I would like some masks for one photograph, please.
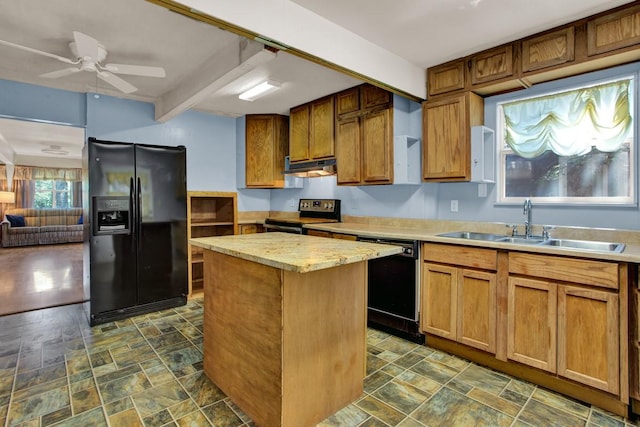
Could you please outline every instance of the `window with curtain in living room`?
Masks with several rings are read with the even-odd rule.
[[[629,205],[635,203],[635,152],[636,148],[634,127],[635,76],[624,76],[612,80],[602,81],[539,96],[508,100],[498,104],[497,130],[500,152],[499,202],[520,202],[527,197],[536,202],[556,204],[610,204]]]
[[[22,207],[45,208],[65,208],[82,206],[82,170],[78,168],[52,168],[21,166],[16,166],[13,183],[16,194],[16,205]]]

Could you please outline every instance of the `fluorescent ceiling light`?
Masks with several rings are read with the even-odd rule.
[[[253,101],[259,97],[272,92],[280,88],[281,83],[272,80],[268,80],[259,84],[240,94],[239,97],[240,99],[248,101]]]

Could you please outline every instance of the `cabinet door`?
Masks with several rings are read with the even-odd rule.
[[[522,71],[525,73],[573,61],[575,48],[575,28],[572,26],[539,36],[529,38],[522,41]]]
[[[425,180],[438,181],[469,181],[471,172],[470,161],[470,138],[471,126],[482,124],[483,118],[483,102],[481,97],[472,93],[466,93],[461,95],[451,96],[441,100],[423,103],[423,176]]]
[[[457,341],[470,346],[495,354],[496,348],[496,274],[465,269],[460,271],[457,295]]]
[[[508,44],[485,51],[471,56],[470,61],[470,79],[472,85],[477,85],[509,77],[514,75],[513,44]]]
[[[614,394],[619,394],[619,342],[618,295],[610,292],[560,285],[558,289],[558,374],[565,377]]]
[[[290,131],[289,152],[290,162],[294,162],[307,160],[310,158],[309,143],[309,131],[310,109],[308,103],[290,110]]]
[[[311,103],[310,114],[309,141],[309,154],[312,159],[319,159],[335,156],[334,129],[334,96],[329,96]]]
[[[422,332],[436,335],[453,340],[455,340],[457,335],[456,331],[458,276],[459,269],[452,267],[427,263],[423,263],[423,276],[422,283],[423,285],[420,322],[420,328]]]
[[[556,361],[557,345],[556,341],[557,323],[557,287],[554,283],[517,277],[509,277],[508,287],[507,318],[507,357],[512,360],[554,373],[556,372]]]
[[[337,184],[359,184],[361,175],[360,154],[361,137],[360,134],[360,117],[354,117],[352,118],[338,121],[336,132],[336,156],[338,164],[337,169]]]
[[[340,115],[356,112],[360,110],[360,94],[359,87],[355,87],[336,94],[336,112],[339,119]]]
[[[465,85],[465,59],[460,59],[430,68],[427,71],[427,87],[429,96],[432,96],[458,90],[464,89]]]
[[[245,168],[246,186],[256,188],[284,188],[284,179],[281,172],[284,168],[284,158],[289,148],[288,142],[289,138],[288,117],[276,115],[246,115],[246,161]]]
[[[640,43],[640,4],[620,11],[604,15],[587,21],[587,54],[590,56],[601,54],[632,46]]]
[[[392,158],[393,154],[392,148],[390,109],[385,109],[364,115],[362,119],[362,152],[363,173],[362,180],[366,183],[391,183],[393,178],[393,162]]]
[[[361,95],[361,104],[363,109],[369,109],[374,107],[378,107],[387,106],[391,102],[391,98],[392,94],[385,90],[369,84],[365,84],[360,87]]]

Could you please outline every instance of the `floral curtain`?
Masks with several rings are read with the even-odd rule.
[[[593,147],[602,152],[613,152],[618,150],[632,131],[631,105],[633,80],[627,79],[551,95],[502,104],[505,120],[506,142],[517,155],[527,158],[534,158],[549,150],[561,156],[583,155],[589,153]]]

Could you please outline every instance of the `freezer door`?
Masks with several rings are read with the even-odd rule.
[[[137,305],[136,269],[136,249],[133,233],[126,234],[98,235],[92,231],[89,239],[90,297],[91,315],[121,309]],[[89,194],[91,201],[96,197],[113,196],[122,196],[133,197],[134,192],[132,187],[134,175],[134,148],[133,144],[103,142],[90,140],[88,144],[88,160]],[[90,219],[94,215],[92,203],[89,203]]]
[[[138,234],[137,244],[138,248],[138,303],[142,304],[187,295],[187,244],[186,221],[186,149],[182,147],[160,147],[138,144],[136,148],[136,171]]]

